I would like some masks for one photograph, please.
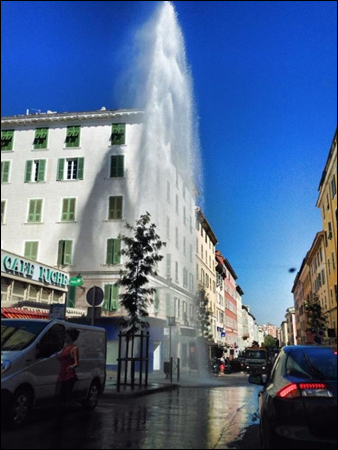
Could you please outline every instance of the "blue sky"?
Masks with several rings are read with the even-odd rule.
[[[191,68],[197,105],[204,172],[204,206],[206,215],[220,242],[219,247],[232,264],[238,276],[238,281],[245,293],[243,302],[251,305],[254,314],[260,323],[269,321],[278,324],[283,320],[286,308],[293,304],[291,290],[295,274],[287,272],[292,267],[298,269],[321,224],[320,212],[316,209],[317,189],[336,127],[337,116],[337,3],[332,1],[176,1],[175,5],[186,43],[187,58]],[[123,102],[126,96],[116,84],[128,65],[128,54],[135,32],[151,15],[158,2],[140,1],[85,1],[48,1],[44,2],[2,1],[2,84],[2,115],[24,114],[26,110],[80,111],[134,106]]]

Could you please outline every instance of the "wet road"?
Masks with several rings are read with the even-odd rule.
[[[29,424],[19,431],[2,429],[1,448],[6,449],[132,449],[216,449],[237,448],[258,449],[257,388],[248,384],[246,376],[234,374],[226,378],[226,387],[184,387],[176,391],[159,393],[135,399],[102,399],[96,410],[91,413],[83,412],[77,405],[59,413],[51,408],[37,411]]]

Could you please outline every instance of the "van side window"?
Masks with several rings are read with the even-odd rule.
[[[38,347],[39,348],[40,356],[44,357],[48,357],[58,352],[62,349],[64,343],[65,327],[60,324],[54,324],[42,338]]]

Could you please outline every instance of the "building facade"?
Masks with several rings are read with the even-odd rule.
[[[198,289],[204,289],[209,301],[209,308],[212,312],[211,323],[211,333],[213,337],[213,341],[217,343],[220,336],[217,330],[218,319],[221,318],[218,314],[219,310],[218,305],[218,299],[216,289],[216,272],[215,247],[218,241],[209,223],[200,208],[196,207],[196,241],[195,245],[196,251],[196,274],[198,285]]]
[[[316,206],[321,210],[324,238],[325,262],[327,269],[328,283],[328,291],[327,308],[329,321],[328,326],[329,337],[337,339],[337,130],[333,139],[318,190],[319,194]]]
[[[119,288],[116,284],[126,259],[120,255],[121,245],[120,234],[127,234],[125,223],[134,224],[141,214],[149,212],[162,241],[167,244],[162,253],[165,258],[158,264],[158,276],[149,281],[157,291],[149,313],[157,328],[153,345],[153,367],[158,370],[169,356],[169,341],[166,333],[167,317],[176,317],[176,325],[173,330],[172,356],[181,358],[183,366],[188,366],[189,353],[195,332],[196,303],[195,296],[196,290],[195,233],[193,222],[195,215],[195,188],[184,167],[172,159],[170,148],[158,148],[148,136],[143,112],[136,110],[109,111],[104,109],[99,111],[72,113],[53,113],[8,117],[2,117],[1,148],[2,157],[1,170],[2,197],[1,204],[2,247],[30,260],[39,260],[52,267],[68,272],[71,277],[80,273],[84,281],[83,289],[73,289],[68,291],[68,306],[86,309],[86,293],[94,284],[104,290],[103,316],[117,319],[123,315],[118,302]],[[117,339],[111,339],[108,346],[110,362],[117,361]]]

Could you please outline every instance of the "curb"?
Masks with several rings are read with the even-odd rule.
[[[176,390],[179,387],[176,383],[171,385],[167,385],[156,387],[148,387],[147,389],[130,391],[124,391],[122,387],[121,392],[113,391],[109,391],[111,392],[106,391],[101,395],[101,399],[106,399],[110,398],[112,399],[129,398],[133,398],[140,397],[157,393]]]

